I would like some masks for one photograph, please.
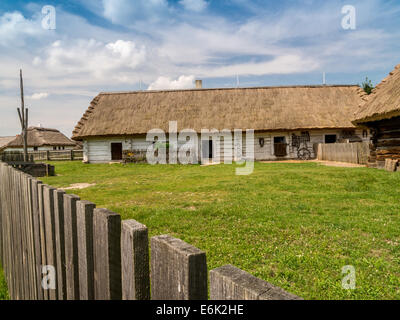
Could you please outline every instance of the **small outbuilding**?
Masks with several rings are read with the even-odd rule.
[[[176,121],[178,132],[183,129],[189,129],[198,134],[199,140],[199,149],[195,161],[203,163],[221,159],[231,145],[225,145],[223,133],[216,139],[205,139],[200,134],[203,129],[216,130],[221,132],[225,129],[232,132],[236,129],[247,130],[254,130],[254,137],[251,142],[254,148],[254,160],[274,160],[306,158],[316,158],[316,144],[321,143],[369,141],[369,132],[364,128],[358,128],[351,121],[358,107],[362,101],[363,91],[358,85],[332,85],[330,86],[296,86],[274,87],[205,89],[124,92],[120,93],[99,93],[74,129],[72,140],[83,141],[84,151],[84,162],[101,163],[121,160],[126,153],[144,155],[153,142],[146,139],[146,134],[156,128],[168,133],[170,121]],[[243,158],[249,142],[243,137]],[[232,153],[236,155],[235,149]]]
[[[400,160],[400,65],[397,65],[393,71],[377,86],[361,105],[359,110],[353,123],[358,126],[359,125],[367,126],[371,131],[372,136],[371,151],[369,162],[369,167],[385,168],[386,159],[396,160]]]
[[[68,150],[73,150],[78,144],[67,137],[57,129],[53,129],[38,127],[29,127],[27,130],[27,138],[28,150],[29,152],[36,151]],[[15,151],[23,151],[23,140],[21,135],[18,135],[2,147],[1,146],[0,151],[6,151],[4,152]]]

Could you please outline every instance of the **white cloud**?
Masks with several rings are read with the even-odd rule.
[[[33,20],[27,19],[19,12],[5,12],[0,18],[0,45],[7,45],[12,43],[14,45],[21,45],[25,44],[25,38],[39,35],[44,33],[40,23],[39,19]]]
[[[177,89],[190,89],[194,87],[194,83],[195,77],[191,75],[192,76],[186,76],[182,75],[176,80],[174,80],[168,77],[165,77],[161,76],[149,86],[148,90],[158,90]]]
[[[44,92],[42,93],[35,93],[28,98],[30,98],[34,100],[39,100],[47,98],[49,95],[49,94]]]
[[[184,6],[185,9],[190,11],[199,12],[203,11],[207,6],[209,4],[204,0],[181,0],[179,3]]]
[[[124,81],[121,75],[130,72],[146,61],[146,48],[143,46],[138,47],[134,42],[130,41],[118,40],[114,42],[106,43],[92,39],[89,40],[82,39],[74,41],[57,41],[48,46],[43,57],[37,57],[33,60],[35,65],[44,64],[51,72],[68,74],[87,73],[97,78],[106,79],[118,79]]]

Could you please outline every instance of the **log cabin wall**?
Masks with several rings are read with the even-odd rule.
[[[372,134],[371,154],[369,161],[369,166],[374,167],[380,168],[384,168],[386,159],[400,160],[400,117],[396,117],[391,119],[373,122],[366,124],[371,128]]]

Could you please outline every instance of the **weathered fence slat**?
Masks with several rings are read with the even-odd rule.
[[[44,300],[44,294],[41,281],[42,277],[41,267],[42,263],[41,237],[40,224],[40,219],[39,196],[39,186],[41,182],[36,180],[32,180],[32,219],[34,231],[33,233],[35,250],[35,262],[36,284],[36,289],[38,300]]]
[[[65,192],[61,190],[54,190],[54,212],[55,234],[56,250],[57,272],[57,284],[58,300],[66,300],[67,296],[66,285],[66,271],[65,248],[65,236],[64,229],[65,231],[64,218],[64,196]]]
[[[87,201],[77,201],[77,217],[78,239],[79,270],[80,300],[94,300],[94,265],[93,234],[93,215],[95,204]]]
[[[46,262],[48,266],[53,267],[55,272],[57,269],[56,243],[55,228],[54,201],[54,189],[44,184],[43,188],[44,208],[44,216],[46,235],[46,246],[47,260]],[[57,300],[58,298],[56,287],[54,289],[49,287],[48,289],[49,299],[52,300]],[[57,282],[57,271],[55,275],[55,286]]]
[[[151,274],[152,300],[206,300],[208,295],[207,284],[207,271],[206,256],[204,252],[178,239],[165,235],[151,238]]]
[[[105,209],[94,209],[94,248],[95,292],[95,300],[121,300],[122,296],[121,283],[121,216]]]
[[[64,196],[64,225],[65,247],[66,276],[66,282],[67,300],[79,300],[79,267],[78,252],[77,227],[76,204],[78,200],[80,200],[78,196],[66,194]]]
[[[231,265],[227,265],[210,271],[210,296],[211,300],[299,300],[300,298],[285,291],[284,290],[253,276],[246,272]]]
[[[44,214],[44,198],[43,194],[44,186],[46,185],[41,184],[39,186],[38,184],[39,206],[39,223],[41,250],[41,266],[39,266],[41,279],[42,279],[42,267],[48,265],[47,260],[47,253],[46,232]],[[42,280],[41,281],[41,283],[43,291],[43,299],[48,301],[49,297],[49,291],[43,289]]]
[[[147,227],[134,220],[127,220],[122,222],[121,239],[121,253],[122,275],[122,300],[150,300],[150,286],[149,263],[149,248],[148,231]]]

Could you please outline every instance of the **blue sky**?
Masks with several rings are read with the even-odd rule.
[[[358,84],[367,76],[377,85],[400,61],[400,2],[387,0],[331,1],[295,0],[267,1],[255,0],[103,0],[41,1],[1,0],[0,6],[0,135],[14,135],[20,130],[15,108],[19,105],[18,69],[23,68],[25,77],[26,101],[31,113],[30,124],[58,128],[70,136],[73,128],[97,92],[146,89],[191,88],[195,79],[202,79],[205,87],[235,87],[238,74],[241,86],[266,86],[316,84],[322,84],[322,73],[326,72],[327,84]],[[342,26],[342,7],[351,4],[356,10],[356,30],[345,30]],[[47,4],[56,8],[56,30],[49,30],[42,28],[42,8]]]

